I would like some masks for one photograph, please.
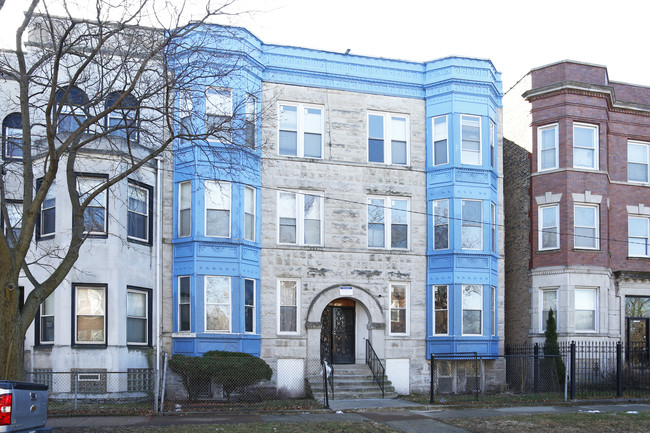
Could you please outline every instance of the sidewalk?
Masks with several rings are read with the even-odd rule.
[[[396,399],[338,400],[331,410],[312,411],[295,414],[256,414],[230,415],[226,414],[210,415],[189,414],[146,417],[142,416],[110,417],[86,417],[52,418],[48,419],[47,428],[77,428],[82,432],[84,428],[97,427],[158,426],[196,424],[229,424],[266,422],[289,423],[350,421],[362,422],[369,420],[379,422],[406,433],[437,432],[461,433],[466,431],[446,424],[440,420],[452,418],[514,416],[541,414],[557,414],[579,412],[625,412],[630,411],[645,412],[650,411],[650,404],[640,403],[594,403],[572,406],[543,406],[466,409],[447,408],[442,406],[421,406],[411,402]]]

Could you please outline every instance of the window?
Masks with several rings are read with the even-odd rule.
[[[282,103],[280,104],[279,133],[279,155],[295,156],[313,158],[322,158],[323,136],[323,123],[322,108],[300,104],[291,105]]]
[[[7,240],[10,241],[9,237],[11,232],[16,240],[19,238],[21,230],[22,221],[23,203],[19,201],[11,200],[6,200],[5,205],[6,205],[8,221],[9,221],[9,228],[5,225],[6,223],[5,218],[1,218],[0,224],[1,222],[4,228],[4,232],[7,237]]]
[[[368,247],[373,248],[385,248],[388,246],[392,249],[408,249],[409,200],[387,197],[373,197],[368,199]],[[390,230],[385,229],[387,222],[390,222]]]
[[[127,230],[129,240],[152,244],[152,229],[153,221],[151,217],[153,207],[152,203],[153,189],[149,186],[130,180],[129,179],[128,186]]]
[[[58,132],[73,132],[83,125],[86,120],[85,107],[88,103],[88,99],[85,93],[75,86],[67,86],[57,90],[55,94],[55,101],[57,105],[57,111],[59,111],[58,126]]]
[[[178,332],[190,332],[190,312],[191,314],[190,303],[191,298],[190,289],[190,276],[180,276],[178,279]]]
[[[255,240],[256,216],[255,218],[256,210],[256,192],[255,188],[249,186],[245,186],[244,193],[244,236],[245,240],[254,242]]]
[[[205,331],[230,332],[231,328],[231,281],[230,277],[220,276],[205,276]]]
[[[448,285],[440,285],[438,286],[434,286],[434,316],[433,331],[434,335],[448,335]]]
[[[537,156],[538,162],[538,171],[557,169],[558,167],[559,150],[558,143],[558,124],[553,124],[537,128],[537,142],[538,152]]]
[[[55,309],[54,300],[54,294],[50,294],[42,303],[40,307],[39,328],[39,334],[38,336],[40,344],[54,343],[54,313]]]
[[[230,237],[231,217],[231,185],[229,182],[217,181],[205,181],[205,236]]]
[[[222,142],[231,142],[232,138],[232,120],[233,112],[232,93],[231,89],[223,88],[218,88],[208,87],[206,90],[206,132],[208,136]]]
[[[540,206],[538,212],[539,223],[538,236],[539,250],[559,249],[559,238],[560,234],[559,229],[559,205],[555,204],[548,206]]]
[[[490,152],[491,166],[492,168],[496,168],[496,162],[497,160],[496,153],[495,140],[496,142],[495,131],[495,125],[494,123],[491,119],[489,122],[490,145]]]
[[[106,344],[106,287],[74,285],[73,290],[74,322],[74,340],[75,344]]]
[[[650,143],[633,142],[629,141],[627,149],[628,161],[627,169],[628,167],[628,181],[634,182],[649,183],[650,158],[649,156],[650,150]]]
[[[448,164],[448,131],[447,116],[433,117],[433,130],[434,152],[434,165]]]
[[[278,206],[279,226],[279,231],[278,242],[281,243],[303,245],[322,245],[322,232],[323,208],[322,203],[323,199],[321,195],[306,194],[283,192],[279,192]]]
[[[482,250],[482,245],[483,232],[482,227],[482,201],[478,200],[461,200],[462,226],[462,248],[465,249]]]
[[[573,126],[573,167],[577,168],[598,169],[598,127],[593,125],[577,124],[576,122]]]
[[[257,120],[257,101],[255,97],[249,94],[246,99],[245,106],[245,123],[244,127],[245,139],[245,145],[250,148],[254,149],[256,148],[257,134],[256,122]]]
[[[390,284],[390,334],[407,334],[407,308],[408,304],[407,293],[408,292],[406,284]]]
[[[493,203],[491,203],[491,218],[492,222],[491,227],[491,232],[492,250],[493,252],[497,252],[497,222],[498,224],[497,218],[496,205]]]
[[[491,318],[492,330],[491,335],[496,336],[498,332],[497,310],[498,302],[496,288],[495,286],[491,286]]]
[[[150,291],[145,289],[127,288],[127,303],[126,312],[127,318],[127,344],[132,345],[150,345],[150,340],[151,329],[150,322]]]
[[[97,234],[103,235],[107,234],[107,188],[99,193],[89,201],[84,211],[84,232],[93,235]],[[89,195],[94,193],[99,189],[103,188],[107,180],[107,176],[98,175],[94,176],[84,175],[77,175],[77,189],[79,193],[80,204],[86,201]]]
[[[191,232],[191,181],[186,181],[179,184],[179,214],[178,237],[185,237],[190,236]]]
[[[382,163],[400,165],[408,165],[409,157],[408,134],[408,120],[407,116],[385,113],[374,113],[368,115],[368,161]],[[390,140],[389,144],[385,140]]]
[[[478,285],[462,285],[462,335],[482,335],[482,286]]]
[[[477,165],[481,165],[481,118],[477,116],[461,115],[461,164]]]
[[[433,204],[434,236],[434,250],[449,249],[449,199],[442,199],[440,200],[434,200]]]
[[[575,288],[575,331],[596,331],[597,291],[595,288]]]
[[[298,290],[299,284],[297,280],[279,280],[279,314],[278,333],[298,333],[297,323],[299,319],[298,314],[298,306],[299,294]]]
[[[23,158],[23,153],[22,146],[23,142],[22,125],[22,118],[20,113],[11,113],[4,118],[3,123],[2,135],[3,143],[3,158],[7,160],[19,160]]]
[[[650,218],[644,217],[628,216],[628,256],[633,257],[650,257],[650,251],[648,247],[650,236]]]
[[[36,236],[37,240],[49,237],[54,236],[55,232],[56,202],[56,185],[54,181],[50,186],[42,203],[39,215],[37,216],[36,231]],[[37,180],[37,190],[41,188],[42,183],[42,179]]]
[[[255,301],[255,280],[249,279],[244,279],[244,298],[245,304],[244,308],[245,330],[246,333],[254,333],[256,328],[255,324],[256,320]]]
[[[540,328],[544,333],[547,328],[547,322],[550,310],[553,310],[554,315],[556,322],[556,330],[560,329],[559,328],[558,311],[558,293],[557,289],[540,289],[541,299],[541,324]]]
[[[130,140],[138,140],[138,101],[133,95],[129,94],[124,95],[123,92],[112,92],[106,97],[105,110],[112,110],[108,114],[106,120],[106,125],[109,135],[127,138]]]
[[[598,249],[599,245],[599,240],[598,236],[599,232],[598,225],[598,207],[596,206],[574,205],[574,248]]]

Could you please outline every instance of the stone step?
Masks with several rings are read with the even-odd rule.
[[[331,389],[328,389],[329,393],[329,398],[337,400],[346,399],[359,399],[382,398],[382,393],[368,366],[363,364],[334,365],[334,396],[331,395]],[[324,398],[323,380],[322,375],[313,375],[308,377],[308,381],[313,397],[321,402]],[[396,398],[397,394],[392,385],[384,374],[384,398]]]

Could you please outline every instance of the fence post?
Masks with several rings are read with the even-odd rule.
[[[575,341],[571,341],[570,352],[571,361],[570,366],[570,373],[571,395],[571,400],[575,400],[576,396],[576,368],[575,364],[576,358],[576,345]]]
[[[76,412],[78,408],[77,402],[78,394],[78,383],[79,377],[78,379],[79,373],[80,372],[75,372],[74,375],[75,378],[74,383],[74,411]]]
[[[623,391],[623,377],[622,352],[622,348],[621,343],[619,340],[616,344],[616,359],[617,365],[616,369],[617,379],[617,397],[622,397]]]
[[[536,393],[538,392],[539,378],[539,344],[535,342],[534,349],[534,363],[533,367],[534,371],[534,385],[533,392]]]
[[[434,357],[432,353],[430,356],[430,404],[434,404]]]

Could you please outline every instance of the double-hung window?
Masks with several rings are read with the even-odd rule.
[[[482,250],[483,246],[483,234],[482,211],[482,200],[461,200],[461,231],[462,249]]]
[[[54,299],[54,293],[49,296],[43,301],[40,307],[39,322],[39,343],[43,344],[54,343],[54,314],[55,310]]]
[[[491,336],[497,336],[498,332],[498,321],[497,319],[498,303],[496,287],[491,285],[491,321],[492,329]]]
[[[574,205],[574,248],[595,249],[599,248],[599,206],[581,205]]]
[[[465,115],[461,115],[461,164],[476,165],[481,165],[482,161],[481,140],[481,118],[477,116]]]
[[[3,158],[7,160],[20,160],[23,156],[22,143],[23,145],[22,122],[22,118],[20,113],[11,113],[4,118],[2,126],[3,152]]]
[[[280,114],[279,119],[279,154],[282,155],[303,157],[310,158],[322,158],[323,138],[323,111],[322,107],[300,104],[281,103],[279,107]]]
[[[91,235],[103,235],[107,234],[107,190],[106,188],[89,201],[84,211],[84,232]],[[77,188],[80,199],[80,204],[86,201],[88,197],[99,189],[103,188],[109,177],[100,175],[95,176],[83,175],[77,175]]]
[[[538,231],[538,238],[539,250],[544,250],[559,249],[559,238],[560,234],[559,229],[559,204],[552,204],[554,205],[540,206],[538,209],[538,222],[539,226]]]
[[[117,136],[134,140],[138,140],[138,108],[139,104],[136,98],[130,94],[125,95],[120,91],[111,93],[106,97],[105,109],[111,109],[106,120],[106,126],[110,135]],[[117,101],[121,98],[120,102]]]
[[[442,116],[434,117],[432,125],[433,127],[433,156],[434,160],[433,162],[435,166],[449,163],[448,162],[448,129],[447,114]]]
[[[299,312],[298,309],[300,295],[299,290],[299,281],[292,279],[281,279],[278,283],[278,334],[287,333],[293,334],[298,333]]]
[[[373,162],[400,165],[408,165],[409,161],[409,143],[408,116],[388,113],[370,113],[368,116],[368,161]]]
[[[191,200],[192,196],[191,185],[191,181],[180,182],[178,189],[179,198],[178,232],[178,237],[186,237],[191,235]]]
[[[74,322],[74,340],[75,344],[106,344],[106,286],[98,286],[73,285],[73,292]]]
[[[401,283],[399,284],[395,283],[390,285],[390,334],[401,334],[403,335],[408,333],[408,288],[406,284]]]
[[[21,230],[22,221],[23,203],[19,201],[11,201],[7,200],[6,203],[8,222],[9,220],[9,225],[7,228],[4,218],[1,218],[0,224],[2,224],[8,241],[11,232],[17,241],[19,237]]]
[[[36,228],[37,228],[36,235],[37,240],[49,237],[54,236],[55,232],[56,202],[56,183],[52,182],[41,205],[40,214],[39,212]],[[42,179],[39,179],[37,183],[37,190],[41,188],[42,183]]]
[[[627,147],[627,161],[628,181],[633,182],[648,183],[650,178],[649,174],[650,170],[650,143],[637,142],[629,141]]]
[[[128,186],[127,228],[129,240],[151,244],[152,238],[152,220],[151,216],[153,207],[152,202],[153,191],[151,187],[129,179]]]
[[[245,118],[244,133],[245,137],[244,141],[246,146],[250,148],[255,149],[257,140],[257,129],[256,125],[257,119],[257,99],[251,95],[247,95],[245,105]]]
[[[490,160],[491,166],[492,168],[496,168],[497,157],[496,153],[496,149],[495,142],[496,144],[495,128],[495,124],[491,119],[489,122],[489,130],[490,138],[489,136],[490,144]]]
[[[382,197],[370,197],[367,202],[368,206],[368,248],[375,248],[408,249],[409,241],[409,200],[404,198]],[[390,223],[390,228],[385,227]]]
[[[74,86],[67,86],[57,90],[55,94],[55,100],[57,104],[57,110],[60,110],[59,115],[58,132],[74,132],[86,122],[86,116],[85,109],[88,102],[88,97],[82,90]]]
[[[597,294],[598,292],[596,288],[575,288],[575,315],[574,313],[575,331],[582,332],[597,331]]]
[[[434,335],[448,335],[448,285],[437,285],[433,286],[434,308],[433,331]]]
[[[639,216],[628,216],[628,256],[633,257],[650,257],[650,250],[649,246],[650,240],[650,218]]]
[[[256,322],[255,299],[256,299],[255,288],[255,280],[251,279],[244,279],[244,298],[245,302],[244,309],[244,324],[246,333],[254,333],[256,329],[255,322]]]
[[[482,294],[482,285],[462,285],[462,335],[482,335],[482,307],[483,303]]]
[[[177,330],[180,332],[190,332],[191,304],[191,297],[190,276],[179,276],[177,283],[178,317]]]
[[[433,244],[435,250],[449,249],[449,199],[441,199],[439,200],[433,200],[433,206],[434,238]]]
[[[599,165],[598,150],[598,126],[592,125],[574,123],[573,128],[573,167],[575,168],[598,169]]]
[[[208,87],[206,90],[206,96],[205,109],[206,117],[205,121],[206,125],[206,133],[209,139],[213,139],[217,141],[227,143],[232,141],[232,123],[233,109],[232,90],[227,88]]]
[[[150,345],[150,291],[143,289],[127,288],[127,304],[126,308],[127,324],[127,345]]]
[[[538,171],[544,171],[558,168],[559,151],[558,140],[558,124],[552,124],[537,128],[537,144],[538,150],[537,154],[538,164]]]
[[[231,278],[224,276],[205,276],[204,283],[205,317],[205,331],[216,332],[231,332]]]
[[[217,237],[230,237],[231,217],[231,183],[222,181],[205,181],[205,235]]]
[[[287,192],[278,192],[278,209],[279,225],[278,242],[286,244],[307,245],[322,245],[323,217],[323,196],[314,194],[306,194]]]
[[[256,215],[256,189],[249,186],[245,186],[244,191],[244,239],[250,241],[255,241]]]
[[[556,330],[560,329],[559,328],[558,311],[558,290],[555,288],[545,288],[540,290],[541,300],[541,314],[540,319],[541,321],[540,328],[544,333],[547,329],[547,323],[549,315],[550,310],[552,310],[556,321]]]
[[[491,240],[492,244],[491,244],[493,252],[497,252],[497,222],[498,224],[497,217],[497,209],[495,204],[491,202]]]

